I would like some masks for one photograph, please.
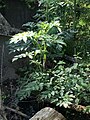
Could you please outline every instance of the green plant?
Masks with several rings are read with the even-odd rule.
[[[28,65],[21,69],[20,67],[20,78],[18,81],[18,85],[19,89],[16,93],[18,99],[21,100],[25,98],[30,97],[31,94],[35,94],[36,98],[40,100],[46,100],[57,105],[58,106],[62,106],[67,107],[72,104],[79,104],[88,105],[90,100],[89,94],[90,92],[90,80],[89,82],[90,76],[89,74],[90,70],[90,65],[88,64],[90,53],[89,55],[89,50],[87,46],[89,42],[89,25],[88,21],[89,17],[88,7],[89,7],[88,2],[90,1],[88,1],[83,5],[84,0],[79,3],[79,0],[78,1],[74,0],[67,0],[64,2],[56,0],[55,1],[49,0],[40,0],[40,8],[38,12],[35,17],[37,18],[37,19],[36,23],[34,23],[30,22],[25,25],[30,31],[25,32],[14,35],[10,40],[9,44],[10,52],[15,54],[13,61],[24,58],[29,60],[28,61]],[[67,64],[60,59],[63,55],[64,57],[65,52],[71,55],[72,57],[75,53],[75,59],[76,57],[78,63],[74,63],[72,66]],[[87,11],[86,17],[84,18],[82,14],[80,12],[81,8],[85,8],[83,12]],[[68,49],[66,49],[66,44],[67,42]],[[83,59],[85,60],[81,60],[81,57],[85,58]],[[71,52],[72,48],[73,50],[72,54]],[[87,45],[86,42],[86,37],[87,39]],[[77,55],[80,54],[80,57]],[[83,42],[81,41],[83,38]],[[87,52],[87,56],[85,55]]]
[[[66,41],[68,47],[67,48],[67,54],[71,55],[78,54],[78,52],[81,52],[81,57],[85,58],[86,52],[89,52],[90,50],[89,40],[90,28],[89,29],[90,23],[89,21],[90,17],[89,18],[90,11],[89,13],[90,5],[89,6],[90,2],[89,0],[82,1],[84,0],[66,0],[63,2],[59,0],[51,1],[53,0],[39,0],[39,8],[38,12],[37,12],[35,17],[37,22],[41,20],[44,21],[46,20],[50,22],[52,20],[59,20],[60,22],[61,27],[62,31],[66,33],[68,35],[66,36],[68,39]],[[72,37],[70,37],[71,35]],[[84,47],[84,51],[83,49]],[[83,53],[83,57],[82,55]],[[72,35],[73,33],[73,36]],[[72,45],[74,46],[71,46]]]
[[[86,113],[90,113],[90,106],[87,106],[85,110],[83,111]]]
[[[20,88],[17,94],[19,99],[21,100],[25,98],[30,96],[31,94],[35,94],[39,100],[46,100],[52,103],[55,103],[57,107],[58,106],[62,106],[67,107],[72,104],[88,104],[90,100],[89,94],[90,90],[89,74],[88,74],[90,71],[88,68],[89,67],[83,67],[83,65],[75,63],[72,67],[66,67],[65,69],[64,64],[66,63],[59,61],[56,66],[52,69],[50,69],[46,71],[37,71],[29,69],[25,71],[27,71],[28,72],[24,72],[24,79],[23,77],[18,81]]]
[[[71,67],[67,67],[65,63],[60,60],[56,61],[58,60],[55,58],[60,58],[60,56],[64,55],[64,51],[63,47],[66,45],[63,41],[63,37],[59,36],[60,26],[59,28],[60,25],[58,21],[55,21],[50,23],[46,22],[42,22],[37,24],[38,27],[36,32],[30,31],[22,33],[17,34],[11,38],[9,45],[11,53],[12,52],[17,52],[17,55],[14,56],[13,61],[23,58],[29,58],[29,62],[27,67],[20,70],[22,74],[21,77],[18,81],[19,89],[17,92],[18,99],[22,100],[23,99],[29,97],[32,93],[36,94],[37,98],[40,98],[40,100],[47,100],[59,106],[69,107],[68,106],[73,103],[78,104],[84,102],[84,101],[88,103],[90,99],[88,95],[90,91],[89,74],[88,76],[89,71],[90,73],[89,66],[82,66],[85,64],[80,64],[76,63],[72,66]],[[56,31],[52,30],[55,26],[57,30],[57,34],[55,33]]]
[[[38,62],[42,63],[42,59],[43,61],[43,65],[46,66],[44,65],[46,61],[46,57],[52,59],[53,57],[53,59],[58,56],[58,57],[63,55],[64,53],[64,51],[63,46],[67,45],[63,42],[63,38],[58,35],[54,34],[57,32],[60,32],[59,22],[57,21],[54,22],[49,23],[45,22],[42,22],[37,25],[38,27],[37,32],[30,31],[22,33],[17,34],[11,38],[9,46],[10,47],[10,51],[13,52],[18,52],[18,55],[14,56],[13,61],[17,60],[17,59],[25,57],[29,57],[29,58],[34,60],[38,60]]]

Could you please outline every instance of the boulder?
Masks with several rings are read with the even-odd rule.
[[[63,115],[52,108],[48,107],[42,109],[38,112],[30,119],[28,120],[66,120],[66,119]]]

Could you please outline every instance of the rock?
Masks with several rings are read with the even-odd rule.
[[[12,35],[17,34],[18,33],[23,31],[16,28],[13,28],[4,17],[0,12],[0,34],[3,35]]]
[[[7,21],[0,12],[0,34],[9,35],[9,32],[11,27],[9,23]]]
[[[52,108],[48,107],[42,109],[38,112],[30,119],[28,120],[66,120],[66,119],[63,115]]]

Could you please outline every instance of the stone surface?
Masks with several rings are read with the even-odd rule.
[[[3,35],[13,35],[19,32],[21,32],[23,31],[12,27],[11,26],[1,13],[0,14],[0,34]]]
[[[38,112],[30,119],[28,120],[66,120],[64,116],[63,115],[52,108],[48,107],[42,109]]]
[[[9,23],[7,21],[0,12],[0,34],[9,35],[9,34],[11,27]]]

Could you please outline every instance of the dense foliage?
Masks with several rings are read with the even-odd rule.
[[[28,31],[14,35],[10,40],[9,44],[10,52],[16,54],[13,59],[13,61],[21,59],[25,60],[27,59],[28,61],[27,66],[23,67],[25,68],[20,68],[19,72],[21,77],[18,81],[18,87],[19,87],[16,93],[18,100],[21,100],[25,98],[30,97],[31,94],[35,94],[39,100],[46,100],[56,104],[58,106],[62,106],[67,107],[72,104],[78,104],[89,105],[90,99],[89,92],[90,94],[90,76],[89,74],[90,70],[90,66],[89,62],[90,58],[90,47],[89,49],[90,41],[89,35],[90,33],[90,27],[89,18],[90,20],[89,11],[90,8],[89,1],[85,1],[75,0],[67,0],[64,2],[56,0],[55,1],[49,0],[40,0],[39,3],[39,9],[34,17],[35,20],[36,18],[36,22],[30,22],[24,25],[22,25],[28,27]],[[75,57],[75,63],[71,64],[67,61],[64,60],[65,54]]]

